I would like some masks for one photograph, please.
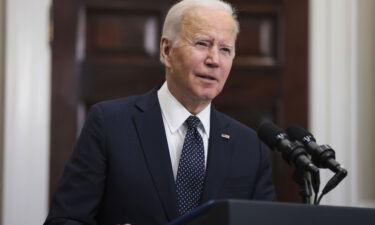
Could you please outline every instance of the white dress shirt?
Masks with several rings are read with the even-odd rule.
[[[192,115],[170,92],[167,86],[167,82],[165,82],[162,87],[158,90],[157,94],[161,109],[164,126],[170,155],[174,178],[176,179],[179,162],[187,129],[184,123],[187,118]],[[198,131],[202,137],[204,146],[205,167],[207,163],[208,143],[210,128],[210,121],[211,103],[207,107],[198,114],[194,116],[196,116],[200,119],[201,123],[198,127]]]

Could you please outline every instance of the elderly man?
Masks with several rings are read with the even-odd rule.
[[[217,111],[211,106],[211,102],[222,90],[230,71],[235,53],[235,43],[239,28],[234,12],[230,5],[218,0],[183,0],[172,7],[167,14],[160,43],[160,58],[166,69],[166,80],[161,88],[150,91],[144,95],[99,103],[92,108],[78,141],[72,158],[67,165],[57,191],[53,199],[50,212],[45,224],[98,224],[113,225],[130,223],[134,225],[164,224],[188,212],[208,200],[230,198],[269,200],[275,200],[274,189],[271,180],[271,172],[265,148],[251,129]]]

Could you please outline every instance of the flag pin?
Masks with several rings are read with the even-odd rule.
[[[221,137],[228,139],[230,139],[230,135],[226,134],[221,134]]]

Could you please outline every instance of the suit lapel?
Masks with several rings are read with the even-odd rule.
[[[169,221],[178,217],[177,208],[177,203],[175,189],[175,185],[165,132],[159,103],[157,97],[157,92],[155,90],[145,96],[135,104],[139,111],[134,117],[135,124],[149,170]],[[213,107],[211,112],[209,147],[205,183],[202,199],[202,203],[215,198],[219,197],[222,181],[227,175],[232,155],[229,128],[229,124]],[[229,135],[225,137],[222,136]]]
[[[225,177],[226,177],[229,166],[231,159],[231,146],[229,129],[229,125],[216,110],[212,107],[211,114],[211,118],[209,146],[207,165],[206,174],[205,185],[203,194],[202,199],[202,203],[203,203],[209,200],[217,198],[219,196],[222,182]]]
[[[136,103],[136,106],[140,111],[134,118],[135,123],[146,161],[154,183],[169,220],[178,217],[175,190],[175,185],[166,137],[159,103],[157,97],[157,93],[155,89],[149,94]]]

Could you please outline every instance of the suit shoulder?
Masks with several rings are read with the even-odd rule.
[[[90,109],[89,114],[88,113],[89,117],[93,117],[101,118],[105,120],[109,119],[122,118],[124,117],[120,115],[129,115],[131,111],[132,107],[137,99],[138,99],[138,96],[133,96],[129,97],[110,100],[99,102],[93,105]]]
[[[121,98],[99,102],[92,106],[92,108],[101,111],[104,115],[109,116],[115,116],[119,114],[130,113],[135,111],[132,110],[136,110],[135,106],[140,105],[142,106],[145,102],[146,105],[152,105],[158,103],[156,89],[154,89],[142,95],[132,96]]]
[[[108,113],[114,113],[118,111],[122,111],[127,109],[134,105],[138,98],[139,100],[140,96],[131,96],[129,97],[121,98],[109,100],[104,101],[96,103],[97,104],[93,105],[93,108],[99,108],[99,109]]]

